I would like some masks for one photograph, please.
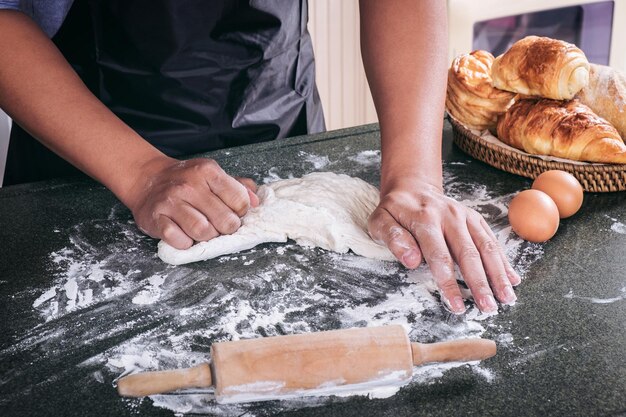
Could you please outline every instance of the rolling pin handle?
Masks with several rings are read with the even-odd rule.
[[[117,383],[117,390],[120,395],[128,397],[140,397],[174,391],[179,389],[194,388],[206,388],[212,386],[211,368],[207,362],[200,365],[192,368],[178,370],[146,372],[126,376],[120,379]]]
[[[463,362],[481,360],[494,356],[496,353],[496,345],[494,341],[478,338],[464,339],[435,343],[426,344],[418,343],[411,343],[412,356],[414,365],[418,365],[436,362]]]

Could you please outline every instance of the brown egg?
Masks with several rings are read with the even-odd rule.
[[[571,216],[579,210],[583,201],[583,188],[575,177],[568,172],[557,170],[550,170],[539,175],[534,181],[532,185],[532,189],[540,190],[549,195],[557,205],[560,218],[566,218]]]
[[[557,207],[553,200],[545,193],[541,191],[530,189],[521,192],[513,198],[509,206],[508,218],[514,232],[523,239],[534,243],[543,242],[551,238],[557,231],[559,224],[559,212]]]

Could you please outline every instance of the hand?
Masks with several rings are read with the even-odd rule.
[[[207,158],[200,158],[182,161],[166,157],[162,157],[149,163],[143,171],[146,175],[134,185],[133,201],[128,204],[140,229],[151,237],[160,238],[175,248],[186,249],[193,245],[194,241],[206,241],[223,234],[232,234],[241,226],[241,219],[251,207],[256,207],[260,202],[255,194],[256,186],[252,180],[246,178],[236,179],[227,175],[215,161]]]
[[[417,183],[411,179],[398,182],[381,194],[380,204],[369,218],[369,232],[374,240],[386,244],[394,255],[408,268],[417,268],[424,259],[429,266],[444,302],[452,312],[459,314],[466,310],[455,276],[454,261],[458,266],[481,312],[494,312],[498,308],[493,295],[502,303],[511,304],[517,299],[511,285],[518,285],[522,280],[512,268],[492,231],[479,213],[444,195],[441,189],[427,183]]]

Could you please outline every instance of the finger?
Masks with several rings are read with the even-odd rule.
[[[498,307],[495,300],[484,269],[481,254],[475,244],[465,223],[465,219],[457,219],[452,228],[450,228],[446,235],[446,239],[461,271],[461,273],[473,296],[477,306],[482,312],[491,313],[497,311]]]
[[[498,243],[498,248],[507,276],[511,285],[516,286],[521,283],[521,278],[518,273],[514,270],[509,261],[501,245]],[[483,228],[487,233],[495,242],[499,242],[498,238],[495,235],[491,229],[482,216],[481,215],[480,222]]]
[[[411,232],[416,238],[425,260],[429,266],[444,302],[453,313],[460,314],[465,311],[465,305],[460,290],[456,281],[452,257],[447,246],[441,230],[431,225],[425,226],[412,227]]]
[[[258,207],[260,204],[260,200],[258,196],[256,195],[256,191],[247,187],[246,188],[250,203],[250,207],[255,208],[253,207]]]
[[[245,186],[247,190],[250,201],[250,207],[258,207],[260,203],[258,196],[256,195],[257,187],[256,183],[252,179],[248,178],[240,177],[235,177],[235,179]]]
[[[412,235],[394,219],[389,212],[382,208],[377,208],[368,220],[368,227],[371,237],[377,242],[385,244],[396,258],[407,268],[413,269],[419,266],[422,260],[422,256],[416,241]]]
[[[156,221],[160,236],[167,244],[177,249],[187,249],[193,245],[193,240],[171,219],[165,215],[161,214]]]
[[[481,256],[479,251],[476,247],[469,233],[465,227],[456,227],[446,236],[453,254],[461,271],[463,277],[470,290],[479,309],[484,312],[491,313],[496,311],[498,307],[496,303],[483,266]]]
[[[208,168],[210,172],[206,179],[206,182],[212,192],[228,207],[239,217],[243,217],[251,206],[248,190],[245,186],[234,178],[226,174],[218,165],[214,163]]]
[[[241,220],[239,216],[219,198],[208,189],[187,196],[184,200],[186,206],[190,207],[202,215],[216,232],[219,235],[231,234],[237,231],[241,224]],[[199,228],[199,232],[209,232],[202,229],[208,225],[202,223],[198,223],[194,226]],[[189,209],[183,208],[180,215],[186,214],[191,215]],[[195,216],[186,223],[192,225],[194,220],[201,221]]]
[[[168,217],[175,222],[184,233],[195,241],[207,241],[219,235],[220,234],[207,217],[201,212],[193,206],[185,202],[183,202],[172,209],[175,211],[167,213]]]
[[[257,186],[255,182],[251,178],[241,177],[234,177],[237,181],[244,185],[244,186],[250,190],[255,193],[257,190]]]
[[[492,289],[497,299],[501,302],[507,304],[513,304],[517,298],[509,280],[501,255],[501,251],[499,243],[490,236],[482,226],[479,220],[467,218],[467,226],[472,239],[480,254],[480,257]]]

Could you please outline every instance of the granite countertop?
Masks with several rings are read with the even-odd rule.
[[[165,266],[155,255],[157,242],[138,233],[129,212],[105,188],[87,179],[58,180],[0,189],[0,416],[51,415],[62,416],[168,416],[187,413],[213,415],[350,416],[607,416],[626,415],[626,193],[586,194],[581,212],[563,221],[556,236],[545,245],[522,242],[507,229],[506,205],[514,193],[531,185],[527,179],[496,170],[465,155],[451,144],[452,132],[447,122],[444,131],[445,182],[448,193],[481,212],[497,233],[514,265],[525,277],[517,290],[518,302],[491,317],[481,316],[471,304],[465,316],[453,316],[440,306],[425,267],[413,273],[395,264],[287,244],[268,244],[234,255],[178,267]],[[389,398],[335,397],[219,406],[206,389],[140,399],[119,398],[113,381],[125,372],[191,366],[209,359],[209,346],[215,341],[390,323],[404,324],[412,341],[433,342],[457,337],[480,336],[497,340],[499,355],[481,363],[416,368],[414,381]],[[332,132],[224,150],[210,154],[232,175],[251,176],[260,183],[316,171],[345,173],[378,184],[379,134],[376,124]]]

